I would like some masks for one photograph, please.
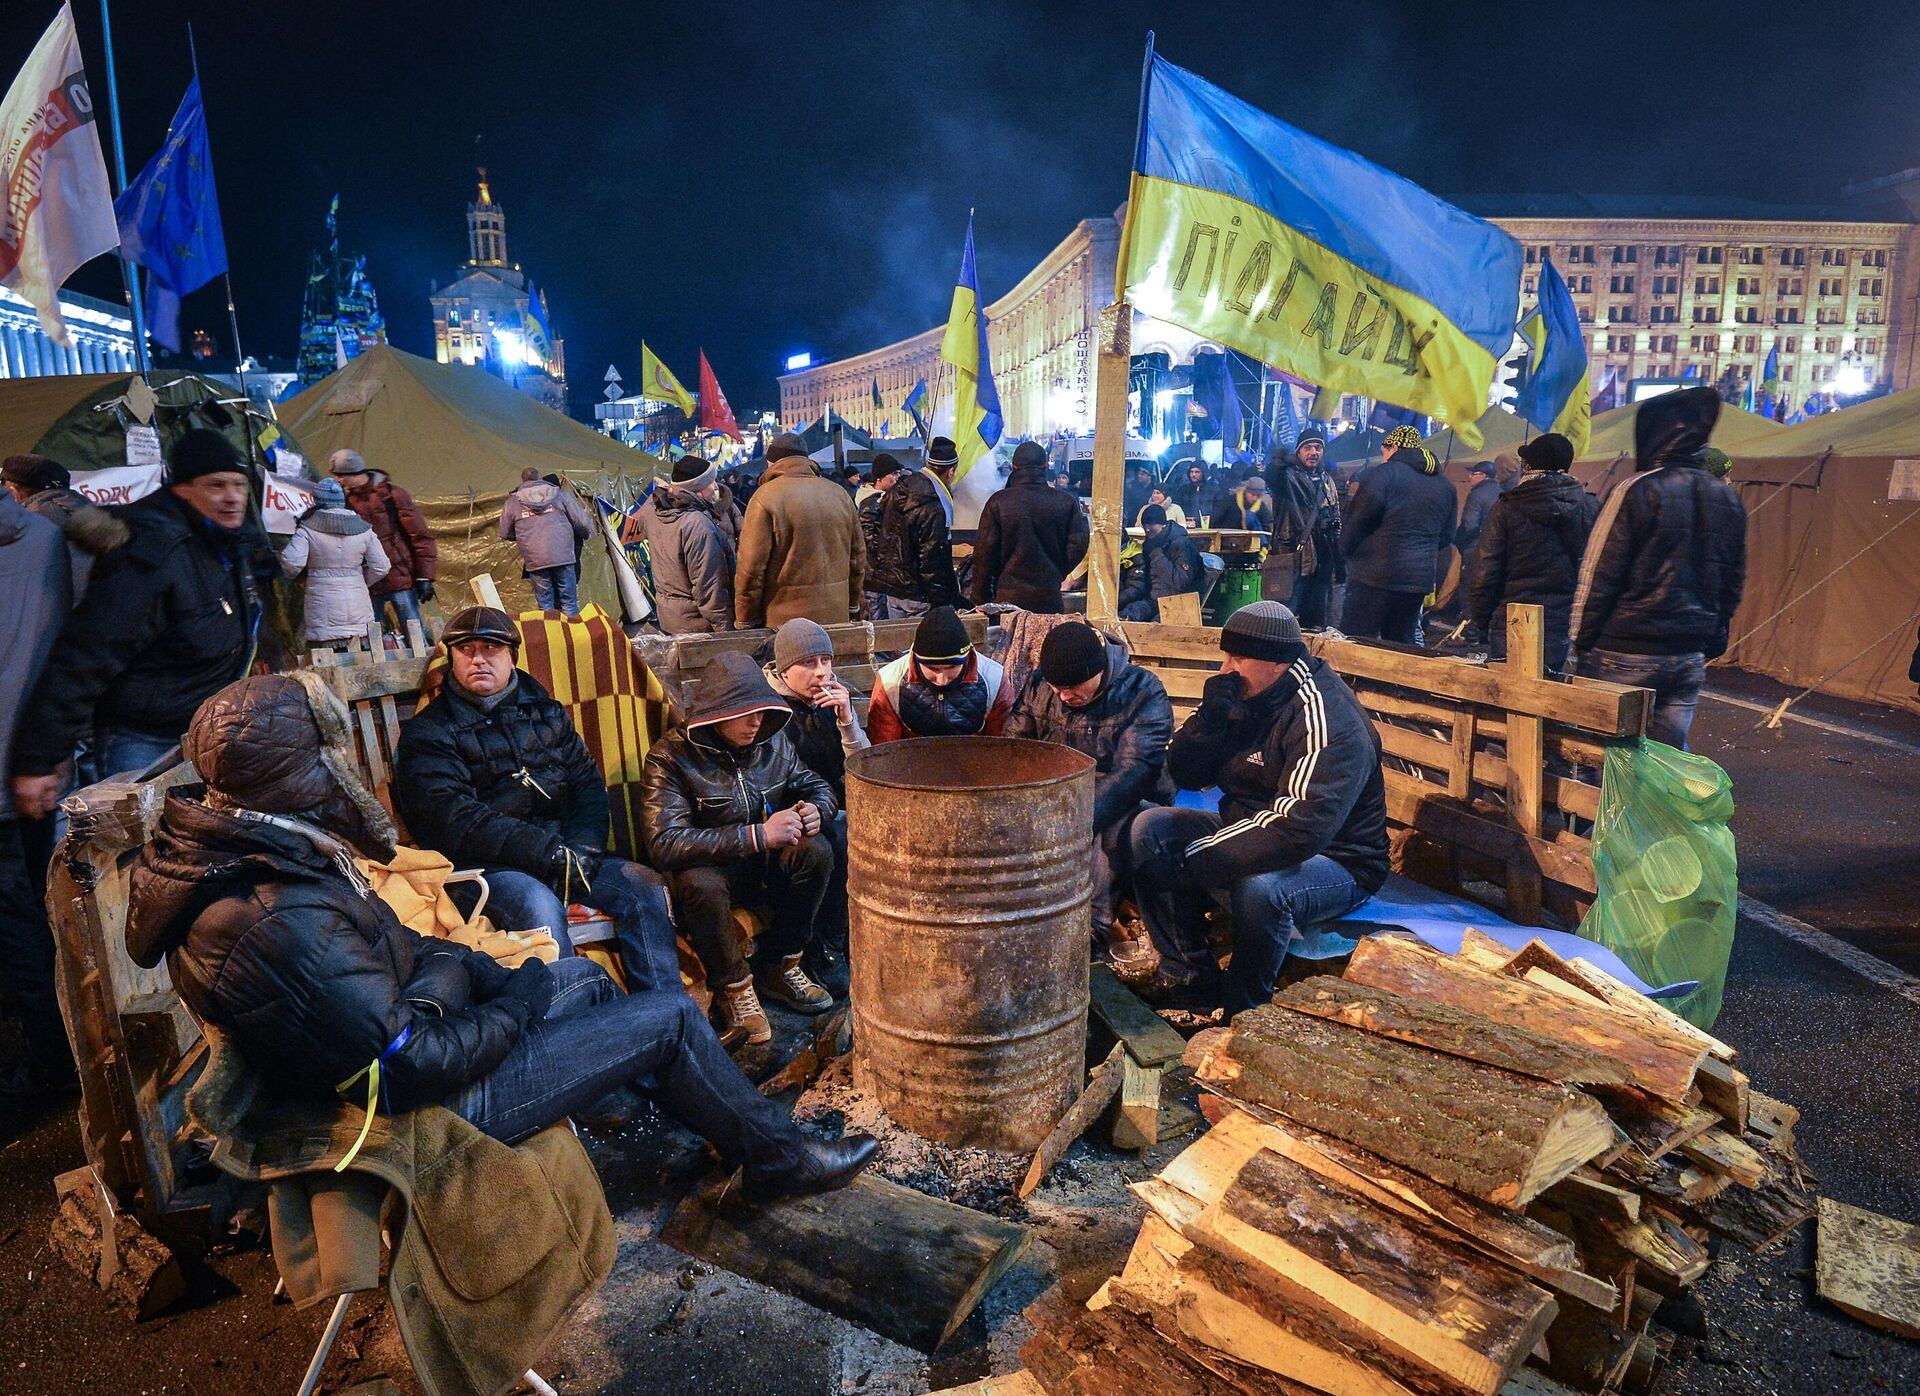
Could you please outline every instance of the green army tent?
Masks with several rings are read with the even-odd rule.
[[[282,422],[311,451],[318,470],[335,449],[352,448],[414,496],[439,542],[441,607],[449,614],[469,602],[469,578],[490,572],[511,610],[532,607],[517,551],[496,532],[502,505],[525,467],[560,475],[584,496],[600,495],[624,504],[667,466],[656,457],[621,444],[546,407],[480,367],[436,362],[379,345],[279,407]],[[582,546],[581,601],[596,600],[617,616],[620,609],[607,547],[599,536]]]

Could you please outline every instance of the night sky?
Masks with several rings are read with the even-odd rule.
[[[1734,195],[1772,201],[1833,201],[1842,182],[1920,165],[1920,13],[1909,4],[1301,4],[779,3],[257,3],[118,0],[115,38],[130,175],[154,152],[189,74],[186,21],[194,21],[243,338],[256,355],[292,356],[307,258],[337,190],[344,246],[365,252],[396,345],[430,354],[429,280],[448,281],[465,255],[464,210],[482,162],[507,213],[510,252],[546,290],[567,351],[573,412],[586,417],[609,360],[633,383],[643,335],[690,387],[704,345],[737,412],[772,404],[781,359],[804,347],[820,358],[875,347],[944,320],[969,206],[976,206],[981,290],[997,298],[1082,218],[1110,213],[1125,196],[1144,32],[1156,28],[1160,52],[1279,116],[1459,200],[1504,191]],[[12,0],[0,38],[0,69],[9,81],[55,11],[49,0]],[[75,6],[91,83],[104,112],[105,77],[97,0]],[[212,288],[188,299],[182,326],[225,332],[224,303]],[[117,300],[117,272],[101,260],[69,284]]]

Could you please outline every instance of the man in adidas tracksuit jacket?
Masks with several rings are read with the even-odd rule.
[[[1167,768],[1181,789],[1220,788],[1219,814],[1177,807],[1146,810],[1134,822],[1132,837],[1136,899],[1161,958],[1159,977],[1142,992],[1159,1003],[1205,1010],[1222,1005],[1230,1016],[1269,1000],[1294,932],[1341,916],[1371,896],[1388,876],[1389,855],[1380,744],[1372,724],[1343,680],[1321,660],[1308,656],[1295,615],[1280,603],[1260,601],[1231,615],[1222,631],[1223,671],[1206,682],[1201,705],[1172,737]],[[1234,954],[1223,976],[1209,952],[1204,919],[1210,901],[1231,910]]]

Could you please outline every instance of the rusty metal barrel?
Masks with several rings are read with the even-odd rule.
[[[1035,1149],[1071,1103],[1084,1078],[1090,926],[1093,761],[1070,748],[1036,741],[978,736],[904,740],[857,753],[847,761],[851,984],[856,1078],[900,1125],[944,1144],[1025,1152]]]

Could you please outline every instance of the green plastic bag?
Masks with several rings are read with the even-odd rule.
[[[1727,825],[1734,809],[1730,778],[1714,761],[1649,740],[1607,749],[1598,818],[1591,844],[1598,894],[1578,932],[1610,949],[1652,986],[1697,979],[1700,987],[1684,997],[1661,1001],[1699,1028],[1710,1028],[1719,1014],[1737,913],[1737,865],[1734,836]]]

